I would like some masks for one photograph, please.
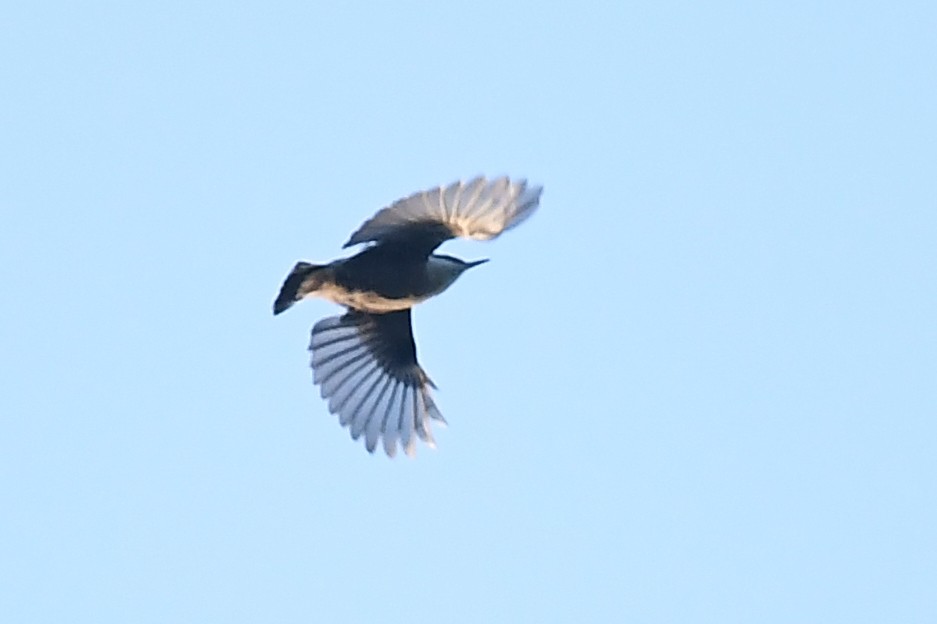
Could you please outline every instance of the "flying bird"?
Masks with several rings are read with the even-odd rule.
[[[299,261],[287,276],[273,305],[274,315],[282,313],[299,300],[316,295],[348,308],[344,315],[322,319],[313,326],[309,348],[314,379],[330,409],[355,440],[364,435],[366,449],[373,453],[380,440],[387,455],[393,457],[399,444],[407,455],[414,454],[417,437],[434,448],[431,421],[446,422],[430,395],[430,388],[437,388],[418,362],[411,322],[411,307],[446,290],[465,271],[488,260],[467,261],[434,252],[444,241],[458,237],[488,241],[523,222],[538,208],[542,187],[503,177],[491,180],[479,176],[473,180],[430,189],[399,200],[381,210],[354,232],[343,247],[367,244],[358,254],[322,265]]]

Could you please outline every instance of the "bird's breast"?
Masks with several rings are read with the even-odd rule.
[[[409,309],[426,298],[418,296],[390,297],[373,290],[357,290],[335,283],[327,283],[318,289],[315,294],[335,303],[361,311],[375,313],[384,313]]]
[[[405,255],[397,255],[378,247],[368,249],[358,255],[333,263],[328,273],[315,294],[344,306],[363,311],[375,313],[385,313],[407,309],[445,290],[453,280],[452,269],[446,270],[434,256],[427,259]]]

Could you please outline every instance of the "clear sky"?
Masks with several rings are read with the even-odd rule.
[[[937,597],[937,3],[921,2],[609,2],[605,3],[7,2],[0,11],[0,618],[15,623],[312,622],[936,622]],[[539,213],[493,243],[455,242],[442,249],[467,259],[492,258],[413,314],[420,360],[440,389],[434,396],[451,425],[413,459],[370,456],[341,429],[312,384],[306,349],[310,326],[341,309],[323,301],[305,302],[274,319],[270,303],[295,260],[328,261],[363,220],[398,196],[478,174],[524,176],[545,188]]]

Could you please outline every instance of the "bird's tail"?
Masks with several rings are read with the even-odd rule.
[[[327,265],[316,265],[305,262],[298,262],[286,278],[276,299],[273,306],[274,315],[280,314],[302,298],[316,290],[321,284],[322,279],[317,279],[316,272],[323,268]]]

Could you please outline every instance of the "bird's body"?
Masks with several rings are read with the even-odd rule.
[[[401,255],[379,245],[367,249],[354,256],[320,266],[299,262],[291,274],[302,278],[295,293],[290,290],[282,291],[277,313],[282,312],[298,298],[314,295],[353,309],[374,313],[383,313],[407,309],[447,289],[466,268],[480,264],[485,261],[467,263],[449,256],[434,254],[424,258]]]
[[[487,240],[525,220],[537,208],[541,189],[503,178],[489,182],[481,177],[466,183],[459,183],[415,194],[381,210],[354,233],[345,246],[369,242],[374,243],[353,256],[322,265],[299,262],[288,275],[275,302],[273,314],[279,314],[304,297],[318,296],[349,308],[345,316],[323,319],[313,329],[310,347],[315,378],[333,413],[339,414],[341,425],[350,427],[353,439],[365,434],[367,449],[372,452],[381,438],[386,452],[393,457],[398,440],[408,454],[412,453],[416,436],[433,445],[428,419],[445,422],[428,393],[433,384],[417,362],[409,312],[413,306],[446,290],[464,271],[487,260],[467,262],[446,255],[431,253],[445,240],[458,236]]]

